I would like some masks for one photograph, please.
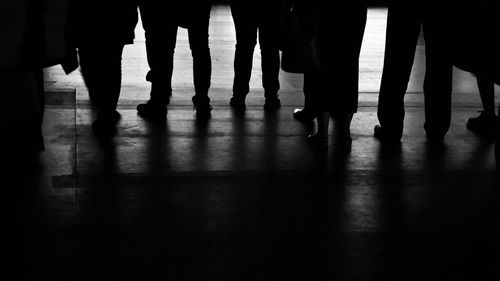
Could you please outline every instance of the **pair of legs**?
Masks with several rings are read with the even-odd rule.
[[[424,126],[428,138],[439,141],[443,139],[449,128],[451,120],[452,66],[451,62],[448,56],[449,50],[446,44],[448,31],[445,29],[439,8],[406,5],[402,3],[394,3],[389,6],[387,25],[385,55],[378,107],[378,117],[380,125],[375,128],[375,135],[381,138],[399,141],[403,134],[404,106],[404,98],[409,80],[415,55],[415,51],[421,28],[423,28],[425,40],[426,69],[424,83],[425,115],[425,122]]]
[[[78,50],[80,61],[81,71],[91,99],[97,110],[98,116],[92,126],[95,133],[99,136],[112,136],[116,130],[115,126],[121,116],[116,110],[121,89],[122,69],[122,55],[124,44],[115,42],[108,42],[101,45],[95,45],[91,44],[80,46]]]
[[[234,107],[239,108],[245,108],[245,99],[249,91],[249,84],[251,76],[253,61],[253,56],[258,36],[261,52],[262,82],[266,100],[265,109],[275,109],[280,106],[280,102],[278,98],[278,92],[280,87],[279,80],[280,61],[279,52],[279,43],[278,39],[279,35],[281,5],[280,1],[257,1],[257,3],[246,1],[238,1],[234,0],[230,2],[230,6],[236,32],[236,47],[234,63],[233,97],[230,104]]]
[[[330,115],[334,119],[336,132],[336,143],[347,150],[351,148],[350,125],[353,115],[357,112],[358,100],[359,58],[367,17],[367,7],[363,0],[336,6],[342,15],[336,20],[343,29],[332,31],[330,10],[320,6],[317,12],[318,28],[317,32],[319,48],[320,66],[321,70],[316,74],[305,74],[305,86],[308,86],[309,75],[318,77],[319,88],[313,90],[315,96],[308,99],[306,91],[306,107],[312,102],[313,106],[317,108],[317,118],[318,130],[316,134],[309,137],[312,142],[324,144],[328,144],[328,132]],[[330,40],[335,37],[337,41]]]
[[[151,89],[150,100],[145,104],[137,106],[139,113],[165,116],[166,112],[166,105],[169,104],[172,93],[172,77],[174,65],[174,54],[176,43],[178,23],[165,15],[161,5],[155,1],[141,1],[139,5],[146,39],[147,60],[150,68],[146,78],[147,81],[151,82]],[[193,70],[195,94],[193,98],[193,103],[196,108],[198,114],[202,113],[205,115],[209,114],[211,109],[208,93],[211,82],[211,59],[209,45],[209,33],[208,35],[210,12],[210,6],[207,6],[193,22],[191,22],[188,28],[188,35],[189,43],[193,59]]]

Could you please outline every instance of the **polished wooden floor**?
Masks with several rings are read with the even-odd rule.
[[[500,271],[500,191],[494,140],[477,136],[465,128],[466,121],[481,109],[474,77],[456,69],[454,80],[453,123],[442,147],[427,144],[423,127],[422,79],[425,68],[423,61],[424,45],[420,41],[407,97],[407,114],[404,137],[400,146],[383,146],[372,134],[376,120],[376,105],[383,58],[386,9],[370,9],[361,59],[359,112],[352,123],[353,145],[350,155],[339,153],[332,144],[328,151],[318,151],[306,145],[304,137],[315,129],[292,119],[293,109],[302,106],[302,75],[281,73],[281,99],[284,106],[274,114],[264,113],[260,68],[260,54],[256,51],[247,112],[243,114],[234,113],[228,105],[232,84],[232,64],[235,40],[231,17],[227,6],[217,6],[212,12],[210,32],[213,69],[211,96],[214,108],[211,120],[206,123],[197,123],[190,99],[193,93],[190,53],[185,30],[179,32],[175,60],[174,95],[165,124],[152,124],[136,115],[135,105],[147,99],[149,89],[144,77],[147,71],[143,30],[137,26],[135,44],[126,47],[123,64],[123,91],[118,110],[122,115],[117,136],[109,143],[97,142],[89,128],[94,116],[79,72],[66,76],[58,66],[46,70],[47,105],[44,126],[46,149],[34,162],[13,164],[15,182],[8,185],[16,189],[14,219],[18,219],[21,241],[18,280],[405,280],[498,280]]]

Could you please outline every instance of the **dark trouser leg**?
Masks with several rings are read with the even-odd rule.
[[[205,19],[201,19],[194,23],[192,25],[188,30],[189,42],[193,60],[193,72],[195,92],[195,103],[209,103],[210,101],[208,93],[211,83],[211,70],[212,72],[211,58],[209,44],[209,24],[210,10],[208,10]]]
[[[109,43],[97,46],[83,46],[79,48],[79,53],[82,75],[89,92],[99,111],[100,112],[115,112],[121,89],[121,64],[123,45],[115,43]]]
[[[233,93],[234,96],[246,96],[249,91],[249,84],[251,75],[253,60],[253,56],[257,38],[257,27],[253,18],[249,16],[246,10],[246,5],[239,2],[231,2],[231,10],[236,32],[236,46],[234,62],[234,70]]]
[[[280,5],[269,5],[269,11],[263,13],[263,18],[261,23],[259,26],[259,39],[261,54],[262,81],[265,92],[265,98],[276,98],[280,87],[279,78],[280,65],[279,46],[278,37],[279,39],[279,21]]]
[[[321,80],[319,78],[319,74],[312,72],[304,73],[304,84],[303,88],[304,96],[304,110],[309,113],[316,114],[318,113],[318,99],[317,95],[320,94],[320,89],[319,85]]]
[[[446,38],[447,32],[443,27],[439,17],[426,19],[423,24],[426,48],[426,70],[424,82],[425,116],[425,122],[424,127],[428,137],[435,138],[443,138],[450,126],[451,120],[452,69],[451,61],[447,55],[449,51]]]
[[[174,64],[174,54],[178,27],[176,23],[166,19],[161,5],[153,1],[142,0],[139,5],[143,27],[145,31],[147,58],[148,64],[150,69],[145,80],[151,82],[151,100],[158,104],[168,104],[172,93],[172,87],[171,82]]]
[[[416,12],[412,11],[412,7],[405,8],[403,5],[394,5],[389,7],[387,25],[386,42],[384,64],[378,103],[378,118],[381,126],[397,135],[401,135],[403,130],[404,112],[404,99],[411,72],[415,54],[415,50],[421,27],[421,19]]]
[[[478,73],[476,78],[479,91],[484,111],[484,115],[491,116],[495,115],[495,105],[494,101],[495,97],[494,90],[494,84],[493,80],[488,77],[484,76]]]

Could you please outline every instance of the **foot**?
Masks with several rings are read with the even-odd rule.
[[[305,123],[309,123],[313,122],[316,117],[317,116],[313,113],[304,108],[302,109],[295,109],[293,115],[294,119]]]
[[[494,114],[486,114],[482,111],[480,111],[480,115],[477,117],[469,118],[466,127],[470,130],[478,134],[483,135],[494,135],[496,132],[499,125],[499,121],[500,119]]]
[[[213,108],[210,104],[206,104],[195,105],[194,108],[195,112],[196,110],[196,118],[199,120],[206,120],[210,119],[211,115],[211,111]]]
[[[167,111],[167,109],[166,104],[160,103],[156,103],[151,100],[147,101],[149,102],[143,104],[139,104],[137,107],[137,114],[145,118],[160,120],[166,119]]]
[[[379,125],[374,126],[374,137],[380,140],[390,142],[400,142],[402,135],[401,133],[393,131],[394,130],[384,129],[386,128]]]
[[[112,111],[108,113],[100,113],[97,119],[92,123],[92,127],[94,134],[98,137],[105,138],[109,138],[113,137],[116,133],[116,125],[122,116],[116,111]]]
[[[272,98],[267,98],[266,97],[264,107],[263,105],[264,110],[269,111],[274,111],[280,108],[281,107],[281,103],[278,97],[274,97]]]
[[[236,110],[245,110],[246,108],[245,99],[244,95],[243,97],[235,96],[233,96],[230,100],[230,106]]]
[[[312,134],[307,136],[306,139],[309,144],[315,146],[315,147],[324,148],[328,147],[328,136],[324,136],[317,133],[316,134]]]

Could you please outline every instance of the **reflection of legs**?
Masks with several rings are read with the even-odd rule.
[[[384,64],[378,103],[378,109],[377,113],[381,128],[384,128],[384,137],[392,137],[399,140],[402,136],[404,115],[404,97],[409,80],[415,54],[415,50],[418,38],[421,28],[421,21],[416,12],[410,11],[411,7],[407,8],[395,5],[389,7],[387,26],[386,42]]]
[[[93,124],[93,128],[96,134],[106,136],[111,136],[114,132],[116,123],[120,117],[116,110],[121,88],[121,64],[123,44],[110,43],[112,44],[103,44],[98,47],[90,46],[84,46],[79,48],[80,64],[83,77],[93,101],[98,111],[98,118]]]
[[[249,91],[249,84],[251,76],[254,50],[257,38],[257,25],[252,21],[256,20],[248,16],[245,5],[243,5],[238,2],[235,3],[231,2],[231,10],[236,32],[236,46],[234,64],[233,97],[231,101],[231,105],[237,107],[244,107],[244,100]]]
[[[446,39],[446,30],[442,27],[441,18],[436,17],[436,19],[427,19],[423,24],[426,48],[426,70],[424,82],[425,116],[425,122],[424,127],[429,139],[437,141],[441,141],[450,127],[451,119],[452,70],[452,65],[447,55],[449,51],[446,45],[448,43]]]
[[[176,43],[177,29],[177,24],[166,19],[160,6],[153,1],[140,1],[140,9],[143,26],[145,31],[147,58],[148,64],[150,69],[145,80],[151,82],[151,100],[157,104],[161,104],[164,107],[169,101],[172,91],[171,81],[173,70],[174,52]]]

